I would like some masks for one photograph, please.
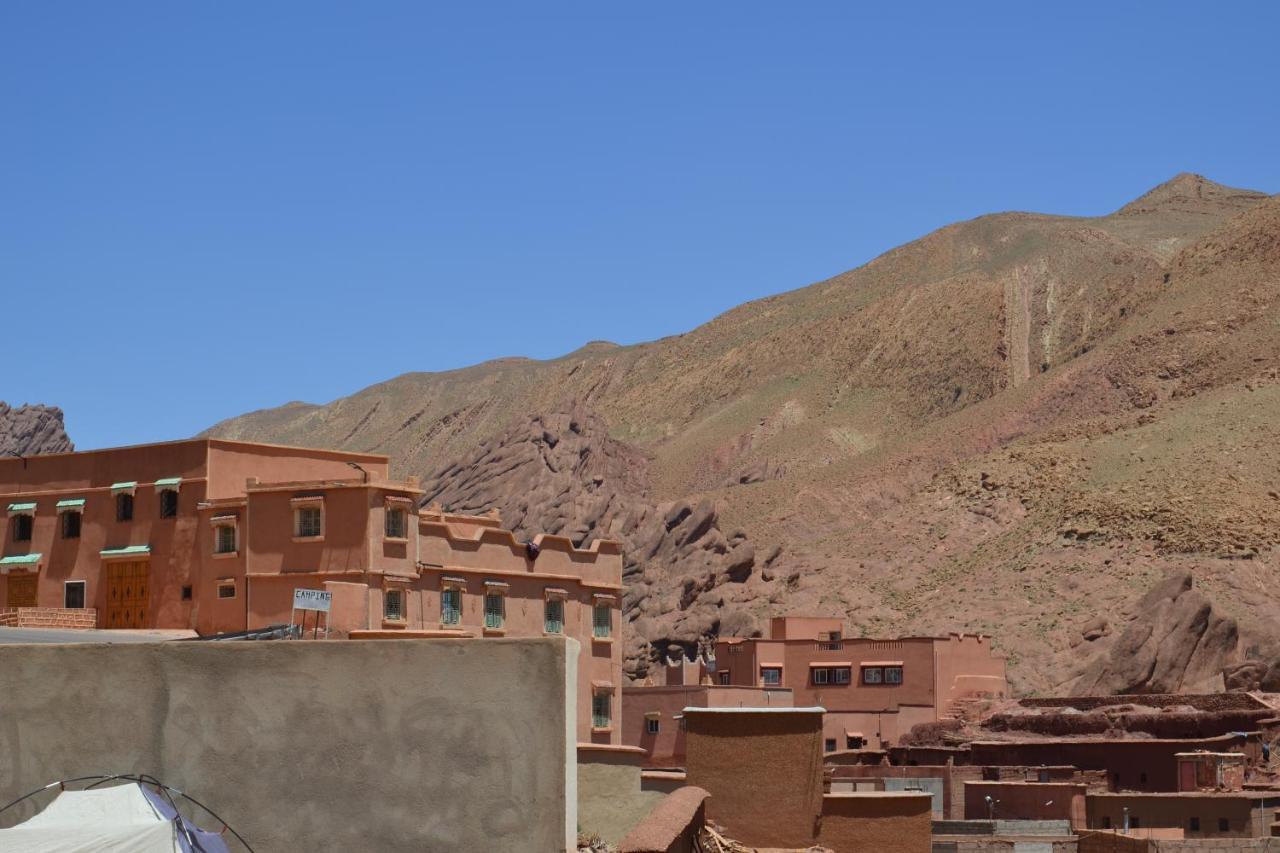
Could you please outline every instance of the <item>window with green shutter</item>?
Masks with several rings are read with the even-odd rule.
[[[606,692],[598,692],[593,695],[592,704],[592,709],[593,719],[592,724],[594,728],[609,728],[611,724],[611,694]]]
[[[490,629],[501,629],[504,624],[504,596],[500,594],[488,593],[485,597],[485,628]]]
[[[612,608],[606,604],[596,604],[593,609],[593,635],[597,638],[607,638],[611,636],[611,626]]]
[[[560,599],[547,599],[544,606],[544,631],[548,633],[563,634],[564,624],[564,601]]]
[[[447,625],[455,625],[461,622],[461,590],[454,588],[443,589],[441,600],[441,623]]]

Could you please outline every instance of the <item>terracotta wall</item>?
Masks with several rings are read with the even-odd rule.
[[[623,690],[622,743],[646,750],[645,765],[652,767],[682,767],[685,761],[685,737],[680,718],[685,707],[788,707],[793,705],[791,691],[784,689],[769,689],[746,687],[714,687],[704,686],[648,686],[627,688]],[[649,733],[649,717],[656,713],[658,733]]]
[[[1180,829],[1187,838],[1251,837],[1256,834],[1253,819],[1253,801],[1246,795],[1222,794],[1103,794],[1087,796],[1087,824],[1089,829],[1099,830],[1107,828],[1106,819],[1110,819],[1109,828],[1118,829],[1123,827],[1124,809],[1128,807],[1132,829],[1152,829],[1165,828]],[[1191,829],[1191,818],[1199,818],[1199,829]],[[1227,820],[1227,829],[1220,829],[1219,819]]]
[[[987,796],[996,802],[994,816],[1003,820],[1068,820],[1073,828],[1083,828],[1087,825],[1086,802],[1087,786],[1078,783],[1002,782],[969,781],[962,783],[964,806],[964,818],[970,820],[985,820],[989,818]]]
[[[238,496],[245,492],[247,479],[253,478],[262,483],[279,483],[301,481],[362,479],[364,474],[351,466],[347,462],[353,462],[369,473],[369,481],[386,481],[389,476],[389,462],[386,456],[335,451],[222,441],[214,439],[208,442],[210,480],[209,495],[213,499]]]
[[[814,843],[823,801],[821,746],[821,712],[810,711],[689,709],[685,716],[687,732],[687,782],[709,792],[707,818],[723,826],[731,837],[745,844],[763,847],[807,847]]]
[[[823,798],[818,843],[838,853],[868,851],[879,853],[928,853],[931,849],[931,797],[928,793],[894,792],[861,794],[830,794]]]

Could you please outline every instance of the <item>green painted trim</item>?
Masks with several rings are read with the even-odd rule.
[[[86,500],[82,498],[77,499],[66,499],[58,501],[55,507],[59,509],[72,508],[79,508],[85,506]]]
[[[30,554],[9,556],[0,558],[0,564],[9,565],[27,565],[37,563],[41,557],[41,553],[32,553]]]
[[[105,549],[100,551],[100,556],[104,557],[115,556],[145,555],[151,553],[150,545],[134,545],[122,548],[110,549]]]
[[[182,477],[160,478],[155,483],[156,488],[178,487],[182,481]]]
[[[127,482],[121,482],[112,484],[111,489],[112,492],[127,490],[136,489],[137,485],[137,481],[129,481]]]
[[[37,508],[37,504],[34,502],[26,502],[22,503],[10,503],[8,506],[8,511],[13,512],[20,512],[33,511]]]

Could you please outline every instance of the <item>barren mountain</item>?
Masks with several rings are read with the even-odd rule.
[[[1105,644],[1082,638],[1099,616],[1119,617],[1167,572],[1190,573],[1218,617],[1238,625],[1240,655],[1268,645],[1277,631],[1273,579],[1280,533],[1280,331],[1280,200],[1182,174],[1108,216],[1088,218],[1003,213],[949,226],[830,280],[741,306],[686,334],[628,348],[598,342],[551,362],[507,359],[447,373],[411,373],[326,405],[293,404],[221,422],[212,435],[391,453],[400,471],[423,474],[433,499],[460,510],[498,508],[519,531],[560,530],[583,542],[607,534],[628,543],[629,668],[641,671],[649,655],[675,642],[690,647],[716,632],[757,630],[771,613],[814,612],[846,615],[852,631],[878,635],[959,630],[987,632],[1009,656],[1015,684],[1025,690],[1065,690],[1092,672]]]
[[[0,400],[0,456],[22,456],[71,451],[75,448],[64,430],[63,413],[59,408],[25,404],[17,409]]]

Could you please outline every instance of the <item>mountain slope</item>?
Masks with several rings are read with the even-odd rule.
[[[717,630],[751,631],[771,612],[809,611],[846,613],[854,630],[882,633],[984,629],[1013,654],[1015,680],[1025,689],[1057,689],[1077,677],[1090,646],[1079,642],[1078,624],[1097,608],[1124,609],[1166,570],[1193,569],[1199,586],[1239,623],[1245,644],[1270,633],[1268,578],[1279,504],[1270,431],[1280,391],[1272,388],[1280,358],[1276,320],[1278,201],[1182,174],[1108,216],[1088,219],[1004,213],[946,227],[826,282],[741,306],[687,334],[629,348],[597,343],[550,362],[509,359],[441,374],[408,374],[324,406],[295,405],[243,416],[213,427],[213,435],[388,452],[400,470],[426,475],[434,498],[463,509],[501,507],[518,527],[559,526],[584,541],[598,535],[621,536],[635,555],[627,580],[633,671],[641,669],[650,645],[691,644]],[[511,447],[532,463],[571,422],[592,423],[587,452],[629,461],[599,484],[595,474],[545,483],[526,468],[491,464]],[[668,538],[700,506],[705,549]],[[685,515],[668,531],[654,519]]]

